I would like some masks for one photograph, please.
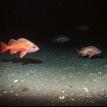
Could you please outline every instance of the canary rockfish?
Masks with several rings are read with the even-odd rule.
[[[10,39],[8,43],[9,44],[7,44],[3,42],[1,42],[1,52],[3,53],[9,50],[10,50],[10,54],[15,54],[19,52],[20,54],[20,58],[23,58],[27,53],[31,53],[35,52],[39,50],[39,47],[32,42],[24,38],[20,38],[16,40],[14,39]]]
[[[98,55],[102,53],[102,51],[95,46],[86,46],[88,47],[83,47],[79,49],[77,49],[77,52],[79,56],[84,56],[82,57],[87,56],[89,56],[87,57],[92,58],[94,56]]]

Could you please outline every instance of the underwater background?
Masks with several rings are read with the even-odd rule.
[[[74,0],[70,1],[66,0],[13,0],[1,0],[0,6],[1,10],[0,29],[0,41],[7,43],[11,39],[17,39],[22,37],[27,39],[31,41],[37,45],[40,49],[38,52],[27,54],[24,58],[20,59],[18,54],[11,55],[9,52],[4,53],[0,53],[0,105],[21,105],[19,106],[28,105],[64,105],[69,105],[73,106],[80,105],[107,105],[107,37],[107,25],[106,4],[104,1],[92,0]],[[101,55],[97,57],[97,56],[91,59],[87,58],[88,57],[79,58],[76,49],[82,47],[91,45],[95,46],[102,51]]]

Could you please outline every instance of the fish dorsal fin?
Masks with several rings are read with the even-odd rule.
[[[21,42],[26,42],[26,44],[30,44],[28,45],[33,46],[35,44],[30,41],[24,38],[20,38],[16,41]]]
[[[16,41],[24,41],[24,42],[28,41],[28,40],[24,38],[20,38]]]
[[[10,39],[8,43],[8,45],[11,45],[15,42],[17,41],[14,39]]]

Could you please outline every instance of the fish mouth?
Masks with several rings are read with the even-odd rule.
[[[38,47],[37,46],[34,50],[34,52],[39,51],[41,49]]]
[[[98,54],[101,54],[102,52],[103,51],[99,51]]]
[[[38,51],[41,49],[38,47],[35,49]]]
[[[102,51],[99,51],[99,53],[102,53]]]

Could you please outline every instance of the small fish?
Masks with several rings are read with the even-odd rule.
[[[88,25],[79,25],[81,26],[77,26],[75,29],[83,31],[87,31],[91,29],[90,28]]]
[[[5,42],[1,42],[1,52],[3,53],[9,50],[10,50],[10,54],[15,54],[19,52],[20,54],[20,58],[23,58],[27,53],[31,53],[35,52],[39,50],[39,47],[30,41],[24,38],[20,38],[16,40],[14,39],[10,39],[8,43],[8,44],[3,43]]]
[[[84,56],[82,57],[87,56],[89,56],[87,57],[92,58],[94,56],[101,54],[103,52],[101,50],[94,46],[86,46],[88,47],[83,47],[79,49],[77,49],[77,52],[79,56]]]
[[[70,41],[70,38],[66,36],[62,35],[58,37],[57,37],[54,39],[52,40],[59,43],[62,43]]]

